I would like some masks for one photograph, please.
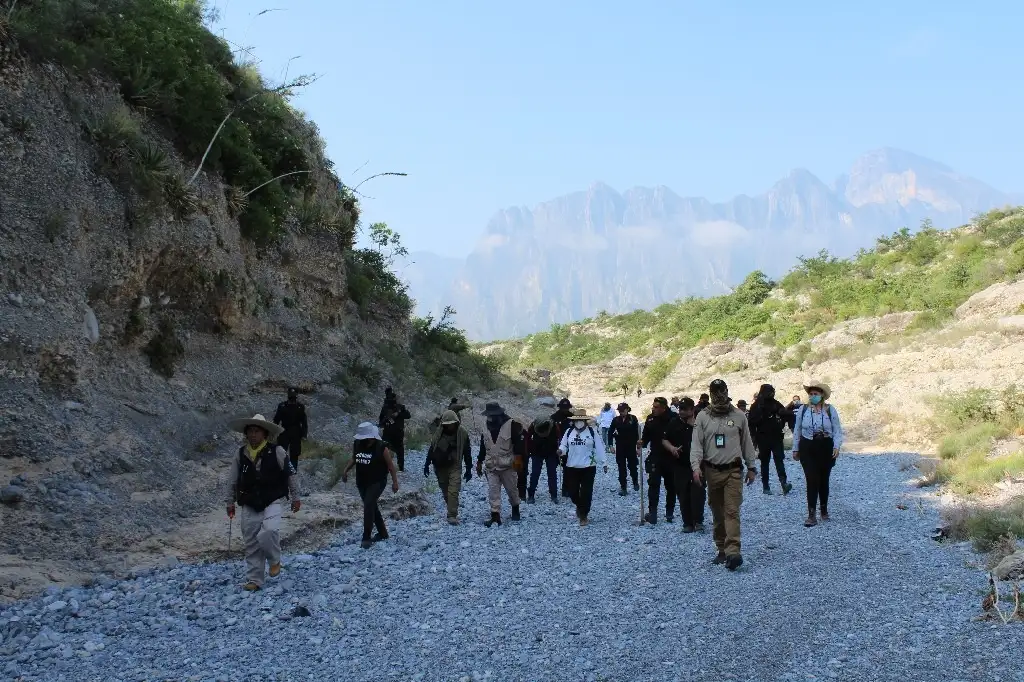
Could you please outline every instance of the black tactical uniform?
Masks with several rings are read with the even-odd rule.
[[[298,471],[298,462],[301,452],[302,440],[308,436],[308,424],[304,405],[297,400],[297,390],[289,389],[287,400],[279,403],[273,419],[274,423],[283,427],[285,431],[277,438],[277,444],[287,450],[294,469]]]

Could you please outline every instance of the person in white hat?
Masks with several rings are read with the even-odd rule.
[[[827,522],[830,518],[828,508],[830,475],[838,457],[844,438],[844,433],[838,412],[834,406],[827,402],[831,394],[830,386],[822,381],[812,380],[803,387],[808,395],[808,403],[799,407],[795,415],[794,440],[792,453],[794,461],[799,461],[805,473],[807,492],[808,515],[803,525],[809,527],[817,526],[817,514],[820,507],[820,519]]]
[[[245,590],[254,591],[262,587],[268,562],[270,577],[276,577],[281,570],[280,526],[283,500],[290,497],[292,513],[298,512],[301,506],[296,472],[285,449],[276,445],[273,441],[284,431],[281,427],[269,421],[260,413],[250,418],[235,419],[230,424],[230,428],[245,435],[246,442],[239,448],[238,456],[233,459],[225,480],[227,513],[230,519],[235,517],[236,504],[241,507],[241,528],[245,548],[246,576]]]
[[[560,443],[559,450],[564,459],[564,478],[565,494],[576,506],[576,513],[580,526],[588,526],[592,502],[594,485],[598,465],[603,466],[606,474],[608,469],[605,458],[604,440],[595,431],[584,408],[573,409],[570,429],[565,432]]]
[[[398,472],[387,443],[381,440],[379,428],[370,422],[364,422],[359,424],[353,438],[353,458],[343,472],[340,480],[347,482],[348,473],[354,466],[356,470],[356,486],[364,505],[362,547],[367,550],[375,542],[386,540],[389,536],[378,502],[386,486],[388,474],[392,479],[392,490],[397,493],[399,489]],[[371,531],[376,527],[377,533],[371,538]]]

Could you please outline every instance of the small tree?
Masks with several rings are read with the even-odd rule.
[[[395,257],[404,257],[408,255],[408,250],[402,245],[400,235],[389,227],[385,222],[377,222],[370,225],[369,230],[370,240],[377,252],[381,256],[388,267],[392,266]]]

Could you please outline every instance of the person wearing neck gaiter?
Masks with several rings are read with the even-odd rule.
[[[708,501],[713,517],[715,545],[718,551],[713,564],[724,564],[730,570],[736,570],[743,562],[741,550],[740,511],[742,496],[744,462],[747,468],[746,480],[749,486],[757,477],[756,457],[745,415],[730,402],[727,385],[722,379],[715,379],[709,386],[709,406],[700,412],[695,421],[691,443],[690,458],[694,482],[701,486],[706,480]]]

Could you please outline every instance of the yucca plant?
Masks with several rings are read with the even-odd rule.
[[[176,173],[172,173],[165,177],[163,185],[163,195],[164,199],[176,218],[182,220],[192,215],[197,211],[199,204],[199,198],[194,189],[187,185],[183,177]]]
[[[244,191],[237,187],[233,186],[227,186],[224,191],[228,211],[232,218],[237,218],[245,211],[248,206],[248,199]]]

